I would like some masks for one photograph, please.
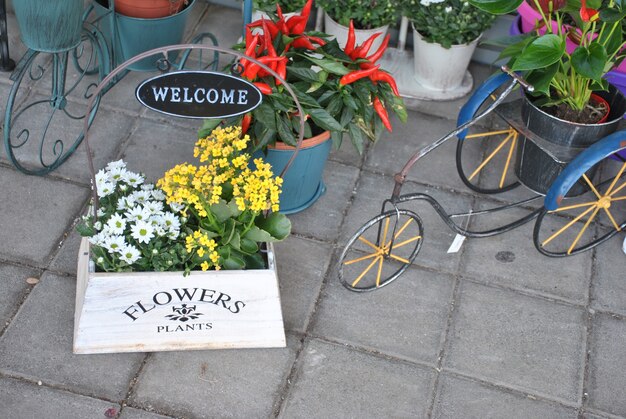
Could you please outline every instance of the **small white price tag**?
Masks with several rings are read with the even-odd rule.
[[[456,235],[452,243],[447,251],[447,253],[457,253],[460,249],[466,238],[467,237],[460,234],[456,234]],[[467,219],[465,225],[462,229],[466,230],[469,224],[472,213],[471,209],[468,214]]]
[[[458,234],[457,234],[454,239],[451,245],[447,251],[447,253],[455,253],[459,251],[466,237],[462,235]]]
[[[625,254],[626,254],[626,237],[624,240],[622,249]]]

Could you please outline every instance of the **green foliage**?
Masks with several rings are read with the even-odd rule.
[[[415,28],[422,36],[428,42],[441,44],[444,48],[449,48],[453,45],[466,44],[476,39],[486,30],[490,28],[495,19],[495,15],[481,10],[464,0],[403,0],[403,7],[404,13],[412,22]]]
[[[320,7],[335,21],[344,26],[348,27],[351,18],[354,22],[355,28],[360,29],[371,29],[395,24],[399,17],[399,9],[397,5],[397,0],[319,0],[315,3]]]
[[[295,12],[301,10],[307,0],[253,0],[253,6],[255,10],[262,11],[266,13],[271,14],[276,12],[276,5],[279,4],[283,13],[288,13]]]

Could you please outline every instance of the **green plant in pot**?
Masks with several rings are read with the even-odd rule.
[[[568,147],[584,148],[615,131],[626,110],[626,98],[603,78],[607,72],[620,63],[624,56],[622,50],[625,44],[622,22],[626,14],[621,1],[577,0],[546,1],[530,0],[530,4],[541,14],[545,24],[545,34],[535,31],[509,39],[500,57],[509,59],[508,65],[515,71],[520,72],[534,88],[534,93],[525,93],[522,105],[522,119],[531,131],[546,141]],[[537,192],[545,193],[562,168],[551,163],[549,158],[532,142],[523,138],[519,143],[516,170],[521,182]],[[469,0],[472,4],[491,13],[506,13],[518,7],[522,0]],[[577,46],[573,49],[566,49],[566,42],[568,38],[576,41]],[[572,194],[585,192],[585,188],[581,187]],[[536,166],[528,170],[528,163]]]
[[[402,13],[412,21],[414,52],[414,67],[416,79],[424,86],[432,89],[449,91],[460,86],[473,53],[484,31],[490,28],[494,21],[496,16],[490,13],[483,11],[463,0],[402,0]]]
[[[268,14],[275,13],[277,5],[280,6],[283,13],[292,13],[300,11],[304,6],[306,2],[305,0],[296,0],[292,1],[282,0],[253,0],[253,6],[254,10],[262,11]]]
[[[254,83],[264,95],[262,104],[251,113],[227,122],[241,124],[256,142],[256,151],[264,150],[278,174],[286,162],[284,155],[277,162],[270,159],[275,151],[285,151],[290,158],[299,136],[301,118],[304,117],[304,142],[293,165],[286,174],[281,205],[281,212],[295,212],[313,203],[323,192],[324,186],[321,178],[325,161],[333,143],[337,148],[341,145],[345,135],[359,153],[363,152],[367,143],[378,141],[385,129],[392,130],[390,115],[395,114],[401,120],[406,120],[406,111],[392,76],[380,68],[378,62],[387,47],[388,37],[377,51],[370,48],[376,36],[361,44],[356,43],[353,32],[346,48],[340,48],[336,40],[327,41],[327,34],[305,31],[312,0],[308,0],[301,14],[286,19],[279,10],[274,20],[259,20],[248,25],[244,43],[235,46],[249,56],[266,65],[288,82],[303,109],[304,115],[299,115],[294,100],[280,80],[250,60],[241,60],[242,77]],[[206,121],[204,129],[208,131],[219,121]],[[310,166],[298,166],[300,160],[310,162]],[[320,152],[313,157],[308,157],[307,152]],[[291,191],[298,196],[290,202]],[[322,139],[310,138],[320,134],[324,135]],[[253,33],[254,28],[261,28],[261,33]]]

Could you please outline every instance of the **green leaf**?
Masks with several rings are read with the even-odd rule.
[[[611,8],[607,8],[600,11],[600,21],[608,23],[615,23],[621,21],[626,15],[626,11],[621,11],[617,9]]]
[[[245,238],[241,238],[240,243],[240,250],[245,253],[250,254],[252,254],[257,253],[259,248],[257,242],[254,241],[244,237]]]
[[[312,63],[329,72],[336,75],[342,76],[349,73],[350,71],[344,64],[335,60],[322,58],[320,59],[309,57],[308,58]]]
[[[263,230],[272,236],[273,240],[271,241],[282,240],[290,234],[291,228],[291,223],[287,217],[283,214],[279,213],[271,213],[265,218],[258,218],[256,224],[259,228]],[[247,238],[251,238],[249,237],[246,235]]]
[[[246,263],[246,269],[264,269],[266,268],[265,261],[263,257],[259,252],[249,255],[244,255],[245,265]]]
[[[334,132],[331,132],[331,138],[333,145],[334,149],[339,149],[341,146],[343,139],[343,132],[336,131],[332,131]]]
[[[504,48],[496,60],[500,60],[506,58],[515,57],[519,56],[526,47],[538,37],[536,36],[532,36],[524,35],[516,38],[520,38],[518,42],[509,45]]]
[[[342,110],[343,106],[343,98],[342,100],[341,94],[337,93],[336,95],[332,97],[332,98],[326,107],[327,112],[331,115],[337,115]]]
[[[601,79],[604,73],[604,65],[608,58],[605,48],[600,43],[591,43],[588,48],[580,46],[574,50],[571,56],[571,63],[574,70],[581,75],[590,79],[598,81]]]
[[[258,243],[261,242],[267,242],[272,241],[273,237],[266,231],[256,226],[254,226],[245,234],[244,238]]]
[[[264,101],[254,112],[254,119],[261,122],[266,125],[267,129],[271,130],[275,132],[278,130],[275,123],[275,113],[273,107],[268,103]]]
[[[221,119],[205,119],[201,127],[198,132],[198,138],[204,138],[208,136],[222,121]]]
[[[525,70],[532,70],[546,67],[560,60],[565,52],[565,41],[557,35],[553,34],[546,34],[536,39],[532,42],[523,50],[521,54],[514,62],[512,68],[514,71]]]
[[[549,95],[550,83],[559,69],[559,63],[555,63],[548,67],[536,70],[534,70],[526,75],[526,81],[533,86],[535,92],[540,92],[546,95]]]
[[[289,145],[294,146],[296,145],[296,139],[294,135],[292,130],[292,126],[288,118],[284,115],[276,114],[276,124],[278,129],[278,133],[280,140]]]
[[[230,207],[225,201],[221,200],[216,204],[212,204],[209,208],[211,212],[217,219],[221,223],[232,217],[234,215]]]
[[[362,155],[364,149],[364,145],[362,131],[356,124],[352,123],[348,125],[348,132],[352,143],[355,148],[360,155]]]
[[[239,270],[244,269],[246,265],[243,259],[235,256],[231,256],[230,258],[223,259],[223,263],[222,261],[223,267],[227,270]]]
[[[314,122],[317,126],[324,130],[335,131],[342,131],[342,126],[324,109],[319,108],[315,109],[309,109],[309,115]]]
[[[309,68],[296,67],[288,66],[287,70],[289,75],[293,75],[299,79],[312,83],[319,81],[318,77],[318,73],[313,70]]]
[[[469,0],[469,3],[482,10],[492,14],[504,14],[509,13],[513,11],[519,7],[523,0]]]
[[[96,230],[92,228],[87,226],[86,224],[81,223],[76,226],[76,229],[79,234],[84,237],[90,237],[96,234]]]

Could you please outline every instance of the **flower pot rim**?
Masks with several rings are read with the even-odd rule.
[[[324,132],[308,139],[304,139],[301,145],[300,149],[305,149],[314,147],[325,142],[330,139],[330,131],[324,131]],[[291,151],[295,151],[296,147],[287,144],[283,142],[278,141],[276,144],[268,146],[268,148],[278,150]]]
[[[125,15],[115,11],[116,16],[121,17],[127,19],[141,21],[154,21],[165,20],[176,16],[189,11],[194,4],[196,0],[187,0],[188,2],[187,6],[182,8],[177,12],[173,14],[167,16],[155,18],[144,18]]]
[[[415,28],[414,23],[415,22],[411,21],[411,25],[414,35],[418,33],[419,39],[420,39],[427,43],[431,44],[435,44],[441,46],[441,48],[446,49],[450,49],[466,47],[477,43],[482,38],[483,34],[482,32],[478,37],[475,38],[475,39],[464,44],[453,44],[450,48],[446,48],[444,47],[439,43],[435,42],[431,42],[425,39],[423,35]]]
[[[557,117],[545,111],[541,108],[535,105],[525,90],[523,92],[524,101],[529,105],[540,113],[544,115],[552,120],[576,126],[584,127],[589,126],[599,126],[610,125],[615,123],[624,117],[624,115],[619,115],[609,120],[607,115],[604,122],[598,123],[589,124],[570,121],[563,119]],[[609,83],[609,90],[611,87],[615,90],[614,94],[616,94],[624,96],[618,88],[614,84]],[[596,94],[600,92],[594,92],[591,94]],[[610,107],[609,110],[610,113]]]

